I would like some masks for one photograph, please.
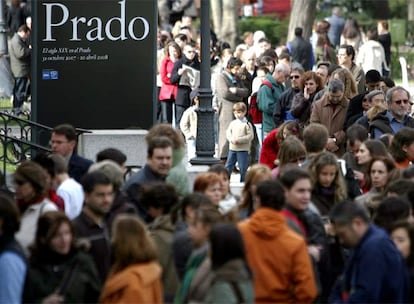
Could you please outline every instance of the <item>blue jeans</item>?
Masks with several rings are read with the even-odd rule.
[[[229,151],[225,167],[231,176],[231,174],[235,166],[236,162],[239,164],[240,174],[240,182],[244,182],[246,173],[249,163],[249,152],[247,151],[239,151],[229,150]]]
[[[16,77],[15,80],[13,92],[13,107],[16,112],[21,112],[21,108],[26,97],[26,90],[29,78],[25,77]]]

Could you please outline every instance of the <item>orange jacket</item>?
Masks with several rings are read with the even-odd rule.
[[[306,244],[303,238],[288,228],[284,217],[282,213],[271,208],[260,207],[249,219],[238,224],[239,229],[243,237],[248,261],[253,273],[255,292],[255,303],[288,303],[292,302],[303,303],[312,303],[317,294],[317,290],[310,258],[308,253]]]
[[[131,303],[163,303],[163,298],[161,278],[161,268],[157,262],[150,262],[143,264],[135,264],[128,267],[122,271],[109,277],[106,282],[100,298],[100,303],[122,303],[126,304]]]

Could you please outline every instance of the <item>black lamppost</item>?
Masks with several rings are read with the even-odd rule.
[[[5,5],[4,0],[0,0],[0,57],[8,54],[7,39],[7,29],[5,17]]]
[[[211,77],[210,66],[210,21],[209,0],[201,0],[201,13],[200,20],[201,42],[201,56],[200,77],[199,100],[199,106],[196,111],[198,116],[197,125],[196,152],[196,157],[190,160],[191,165],[210,165],[219,163],[219,159],[214,158],[215,149],[214,134],[214,112],[212,105]]]

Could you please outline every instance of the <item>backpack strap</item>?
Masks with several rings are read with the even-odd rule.
[[[228,282],[233,290],[234,294],[235,294],[237,299],[237,303],[245,303],[243,295],[237,282],[233,281],[230,281]]]
[[[264,81],[263,79],[261,86],[265,85],[273,91],[273,87],[271,82],[265,79]]]

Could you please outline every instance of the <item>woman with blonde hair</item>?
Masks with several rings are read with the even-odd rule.
[[[339,79],[343,82],[345,87],[344,92],[344,96],[349,100],[356,96],[358,93],[357,86],[355,80],[353,76],[349,70],[345,68],[339,68],[334,71],[331,76],[331,79]]]
[[[250,167],[250,169],[247,173],[246,178],[242,192],[242,198],[240,203],[238,207],[239,211],[239,216],[240,220],[247,219],[254,212],[253,199],[256,189],[256,185],[261,181],[273,178],[272,177],[270,168],[268,166],[261,164],[257,164]]]
[[[100,299],[100,303],[163,303],[163,297],[161,275],[162,270],[157,261],[157,254],[156,247],[150,238],[142,221],[136,216],[120,214],[115,220],[113,227],[113,235],[112,239],[114,263],[112,267],[111,272],[104,286]]]

